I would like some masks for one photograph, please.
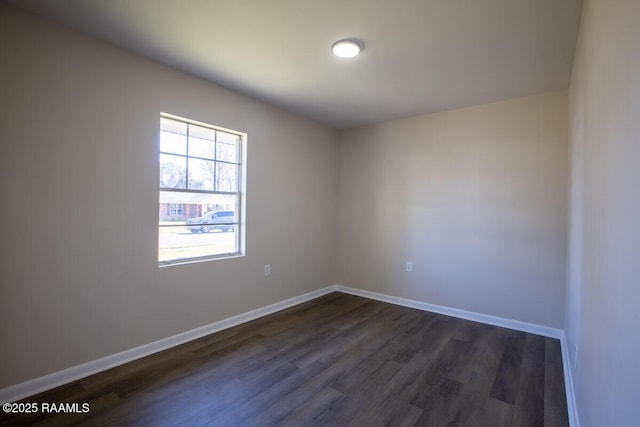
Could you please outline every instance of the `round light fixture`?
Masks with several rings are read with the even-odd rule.
[[[335,42],[332,46],[332,53],[336,56],[343,58],[351,58],[357,56],[364,48],[364,43],[360,40],[352,38],[344,39]]]

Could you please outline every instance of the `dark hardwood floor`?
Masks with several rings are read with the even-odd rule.
[[[182,345],[23,400],[23,402],[90,403],[89,414],[19,415],[0,414],[0,426],[34,425],[251,426],[568,426],[560,345],[559,340],[370,300],[336,292],[274,314]]]

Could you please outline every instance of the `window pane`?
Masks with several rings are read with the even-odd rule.
[[[197,126],[191,125],[189,132],[189,156],[201,157],[211,159],[215,159],[215,130],[204,128]]]
[[[241,189],[240,184],[242,137],[236,134],[219,130],[213,126],[195,124],[189,120],[165,116],[161,118],[159,143],[160,147],[159,233],[158,255],[160,264],[178,263],[192,259],[223,258],[230,255],[238,255],[243,245],[240,223],[240,194],[219,194],[224,193],[238,193]]]
[[[214,161],[210,161],[197,159],[189,158],[188,162],[189,168],[189,178],[188,189],[195,189],[213,191],[214,189],[215,163]]]
[[[217,148],[216,159],[222,161],[238,163],[238,158],[239,136],[231,134],[224,132],[218,131],[217,138]]]
[[[216,162],[216,191],[236,192],[238,187],[238,166],[233,164],[221,163]]]
[[[235,195],[217,195],[197,193],[160,191],[159,244],[159,261],[165,261],[234,253],[239,251],[237,238],[238,226],[237,208],[239,201],[239,197]],[[182,204],[184,218],[178,220],[168,214],[171,204]]]
[[[184,157],[164,154],[160,154],[160,187],[165,188],[175,188],[182,189],[186,188],[186,158]]]
[[[173,120],[161,118],[160,147],[160,152],[172,153],[186,155],[187,139],[187,124]]]

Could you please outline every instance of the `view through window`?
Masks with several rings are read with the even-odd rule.
[[[243,134],[169,115],[163,113],[160,120],[159,227],[159,265],[189,261],[219,258],[241,254],[242,160]]]

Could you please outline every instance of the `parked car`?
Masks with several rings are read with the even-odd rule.
[[[193,233],[207,233],[213,230],[220,230],[224,232],[233,231],[234,227],[233,223],[236,222],[234,211],[211,211],[201,216],[188,219],[186,223],[187,228]]]

